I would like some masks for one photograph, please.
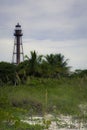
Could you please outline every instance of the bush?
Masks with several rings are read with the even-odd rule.
[[[16,75],[15,74],[15,70],[16,66],[10,63],[5,62],[1,62],[0,65],[0,85],[2,85],[4,83],[13,84],[15,81]]]

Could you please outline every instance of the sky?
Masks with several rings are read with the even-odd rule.
[[[26,55],[30,56],[30,51],[31,51],[35,50],[38,54],[42,54],[44,55],[54,53],[52,54],[56,54],[60,53],[65,56],[65,59],[69,59],[68,64],[71,68],[72,70],[79,69],[87,69],[87,0],[0,0],[0,61],[12,62],[12,57],[14,42],[14,33],[15,25],[19,22],[21,26],[23,32],[23,36],[22,39],[23,43],[24,55]]]

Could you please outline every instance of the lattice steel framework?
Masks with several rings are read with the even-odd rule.
[[[19,25],[19,23],[15,26],[15,30],[14,35],[15,36],[14,43],[13,54],[12,59],[12,63],[17,64],[17,66],[20,62],[24,61],[24,54],[23,49],[22,38],[23,34],[21,29],[21,25]]]

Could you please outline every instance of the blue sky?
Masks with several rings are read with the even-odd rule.
[[[12,55],[14,42],[14,38],[13,34],[14,32],[15,26],[18,22],[21,24],[23,31],[23,43],[24,51],[25,55],[30,55],[30,51],[35,50],[40,54],[60,53],[64,55],[66,59],[69,59],[69,66],[72,66],[72,69],[87,69],[87,0],[13,0],[0,0],[0,61],[6,61],[11,62],[12,60]]]

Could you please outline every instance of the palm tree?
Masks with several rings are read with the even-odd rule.
[[[40,65],[42,62],[42,57],[44,56],[40,55],[38,56],[36,52],[35,51],[31,51],[30,54],[31,54],[30,59],[27,55],[26,58],[27,58],[29,62],[29,67],[28,65],[29,69],[29,75],[33,75],[34,76],[39,74],[40,72]]]
[[[66,74],[69,72],[69,67],[67,65],[68,59],[65,60],[65,57],[63,55],[59,53],[60,54],[54,54],[46,55],[45,57],[47,62],[52,68],[51,72],[52,71],[53,71],[53,75],[58,76]]]
[[[69,70],[69,66],[68,68],[67,63],[68,59],[64,59],[66,58],[62,55],[60,54],[52,54],[44,56],[44,59],[42,55],[36,55],[38,54],[34,51],[31,51],[31,55],[30,59],[27,55],[26,57],[28,60],[29,65],[28,63],[28,69],[27,69],[29,73],[29,75],[37,76],[52,77],[60,77],[58,76],[68,74]]]

